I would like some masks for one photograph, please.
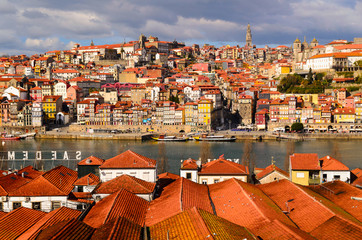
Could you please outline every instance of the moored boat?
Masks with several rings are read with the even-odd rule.
[[[2,133],[0,139],[3,140],[20,140],[21,138],[10,134]]]
[[[160,141],[186,141],[190,138],[186,137],[181,137],[171,136],[161,135],[158,137],[152,137],[153,140]]]
[[[222,142],[232,142],[236,140],[236,136],[226,137],[223,135],[208,135],[204,134],[200,136],[202,137],[195,137],[193,138],[197,141],[205,141]]]

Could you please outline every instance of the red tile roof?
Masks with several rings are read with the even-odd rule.
[[[94,185],[98,185],[100,182],[100,178],[92,173],[89,174],[75,181],[73,185],[76,186],[83,186]]]
[[[334,170],[341,171],[349,171],[349,168],[345,165],[339,161],[334,158],[327,155],[328,156],[322,157],[324,158],[319,159],[319,161],[323,160],[322,166],[322,170],[325,171],[336,171]]]
[[[89,212],[86,216],[83,221],[87,224],[93,227],[97,228],[115,218],[119,216],[124,217],[133,222],[142,226],[144,225],[145,219],[146,210],[149,206],[149,202],[131,193],[124,189],[122,189],[117,192],[107,197],[96,203]]]
[[[74,188],[73,184],[77,179],[77,172],[61,165],[48,171],[38,177],[30,182],[9,193],[9,196],[67,196]]]
[[[318,186],[315,186],[315,188],[308,188],[311,190],[319,194],[328,199],[343,209],[361,222],[362,222],[362,211],[357,209],[362,209],[362,205],[361,201],[353,200],[352,197],[362,198],[362,190],[341,181],[335,181],[331,182],[328,182]]]
[[[163,191],[160,197],[152,201],[149,208],[146,215],[146,225],[151,226],[172,216],[179,213],[184,210],[189,209],[193,207],[197,207],[213,213],[212,205],[209,197],[208,190],[208,186],[195,183],[191,181],[184,178],[179,178],[174,182],[166,187]]]
[[[210,185],[209,186],[211,200],[212,200],[215,207],[216,214],[220,217],[222,217],[234,223],[251,229],[259,227],[259,226],[270,222],[275,219],[279,220],[281,222],[295,227],[296,226],[282,211],[274,202],[259,189],[253,185],[241,181],[233,178],[233,179]]]
[[[40,171],[39,172],[36,168],[35,170],[32,166],[28,166],[18,171],[18,175],[20,175],[24,177],[25,178],[34,179],[44,173]]]
[[[41,219],[25,232],[17,239],[22,240],[28,240],[35,239],[39,233],[40,232],[44,229],[57,223],[65,220],[78,218],[81,213],[80,211],[75,210],[65,207],[61,207],[49,213]]]
[[[244,227],[234,224],[226,220],[216,216],[206,211],[194,207],[194,208],[186,210],[154,225],[150,227],[150,235],[151,239],[181,239],[179,240],[188,239],[231,239],[229,240],[238,239],[255,239],[253,235]]]
[[[27,183],[31,181],[30,179],[26,179],[22,177],[19,175],[13,173],[5,176],[0,177],[0,196],[5,196],[9,194],[9,192],[11,192],[17,189]]]
[[[321,240],[338,239],[361,239],[362,229],[361,225],[358,225],[346,220],[336,216],[334,216],[327,221],[320,225],[315,229],[311,232],[311,235]]]
[[[93,165],[99,165],[99,166],[103,164],[105,160],[102,159],[94,156],[89,156],[91,157],[88,157],[82,160],[77,164],[78,166],[81,165],[88,165],[86,166]]]
[[[46,216],[46,213],[39,211],[23,207],[21,207],[12,211],[0,219],[0,239],[15,239],[37,222],[43,217]]]
[[[190,158],[188,159],[183,161],[181,166],[181,170],[197,170],[198,168],[197,163],[196,165],[196,160]]]
[[[362,169],[361,168],[357,168],[355,169],[354,169],[350,172],[352,173],[356,176],[358,177],[362,177]]]
[[[293,183],[288,180],[280,180],[282,181],[259,185],[257,186],[272,199],[282,210],[286,212],[290,219],[303,231],[310,232],[317,227],[335,215],[331,210],[326,207],[309,195],[299,187]]]
[[[273,164],[267,167],[262,171],[256,175],[256,178],[259,180],[264,177],[270,174],[275,171],[278,172],[288,178],[289,177],[289,173],[286,172],[282,170]]]
[[[156,168],[156,160],[151,159],[136,153],[130,150],[128,150],[119,155],[109,159],[104,162],[100,167],[100,169],[110,169],[117,168],[128,169],[141,168],[152,169]]]
[[[154,191],[156,184],[157,183],[153,183],[149,182],[127,175],[122,175],[118,177],[106,182],[101,183],[99,187],[95,190],[95,193],[100,194],[111,194],[121,189],[125,189],[130,192],[136,194],[150,194]]]
[[[142,226],[139,225],[134,223],[123,217],[116,217],[96,230],[92,236],[91,240],[110,239],[141,239],[142,231]]]
[[[89,239],[92,235],[95,229],[80,221],[75,219],[69,219],[55,224],[41,231],[39,235],[38,235],[36,239],[43,240],[68,239],[70,240],[78,240]]]
[[[2,211],[0,211],[0,222],[3,216],[4,217],[7,213],[6,213]]]
[[[249,174],[249,170],[248,167],[242,165],[225,159],[222,156],[220,159],[214,160],[202,165],[202,167],[198,174],[201,175],[245,175]]]
[[[294,154],[290,156],[290,164],[291,162],[290,168],[293,170],[320,170],[318,155],[315,153],[294,153]]]

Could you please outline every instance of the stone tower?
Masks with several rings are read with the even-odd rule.
[[[311,48],[315,47],[319,45],[319,42],[314,38],[311,42],[310,44]]]
[[[248,47],[252,47],[252,36],[250,26],[250,25],[249,23],[247,27],[246,40],[246,45],[244,46]]]

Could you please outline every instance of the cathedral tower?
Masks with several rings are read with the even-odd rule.
[[[244,46],[248,47],[252,47],[252,36],[250,26],[250,25],[249,23],[247,27],[246,40],[246,45]]]

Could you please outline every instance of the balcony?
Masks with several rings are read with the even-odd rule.
[[[308,181],[309,185],[319,185],[320,183],[320,178],[318,177],[314,177],[316,178],[309,178]]]

